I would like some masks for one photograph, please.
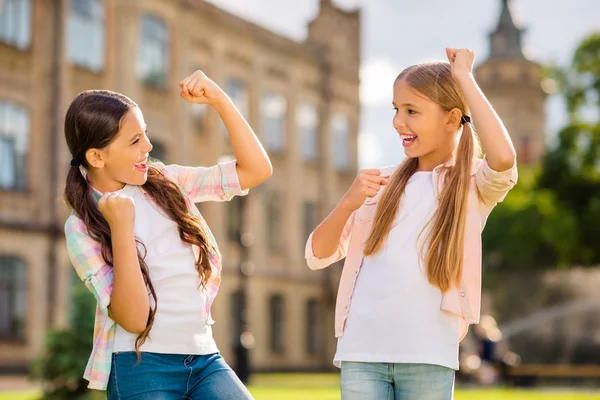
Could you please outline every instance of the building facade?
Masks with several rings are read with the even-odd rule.
[[[242,222],[253,238],[246,265],[247,327],[252,334],[250,358],[254,370],[314,370],[330,367],[335,344],[333,337],[333,298],[340,267],[314,273],[305,266],[303,248],[309,233],[349,187],[357,171],[357,135],[359,120],[359,12],[339,9],[331,1],[321,0],[319,12],[308,26],[308,36],[304,42],[293,41],[233,15],[204,0],[6,0],[0,3],[0,370],[24,369],[42,351],[46,330],[68,324],[69,294],[74,272],[66,253],[63,228],[68,212],[61,198],[70,159],[62,126],[69,103],[83,89],[110,89],[126,94],[142,107],[154,147],[153,155],[167,163],[209,166],[232,154],[227,135],[216,113],[206,106],[188,104],[179,97],[178,81],[199,68],[224,88],[254,128],[273,161],[274,173],[271,179],[249,193],[242,216],[236,203],[206,203],[198,205],[218,241],[224,257],[223,284],[213,308],[215,337],[224,356],[230,361],[241,330],[239,300],[241,251],[236,239]]]

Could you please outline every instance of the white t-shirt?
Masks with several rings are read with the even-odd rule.
[[[127,185],[118,192],[130,196],[135,200],[135,236],[143,242],[148,252],[145,259],[157,297],[158,305],[153,326],[146,341],[141,347],[141,351],[172,354],[210,354],[218,352],[205,310],[207,298],[200,285],[200,279],[195,264],[196,260],[191,246],[180,240],[177,224],[161,211],[159,206],[146,198],[139,186]],[[114,351],[134,351],[137,335],[129,333],[117,324],[114,340]]]
[[[343,335],[338,341],[337,352],[334,358],[334,364],[340,367],[341,361],[434,364],[458,370],[459,321],[457,317],[440,309],[442,298],[441,290],[429,283],[424,268],[424,261],[420,254],[421,243],[425,240],[428,230],[421,232],[432,216],[436,208],[431,172],[417,172],[410,179],[407,185],[386,243],[378,253],[364,258],[354,291]]]

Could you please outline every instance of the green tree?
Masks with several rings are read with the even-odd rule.
[[[559,206],[554,194],[548,190],[535,188],[537,175],[532,171],[522,170],[520,174],[519,182],[502,203],[497,206],[488,219],[482,238],[485,251],[483,259],[488,272],[515,270],[519,271],[569,265],[578,237],[578,228],[576,219],[570,210]]]
[[[558,145],[548,153],[544,160],[538,186],[554,193],[561,207],[570,210],[577,220],[579,231],[579,239],[571,260],[573,264],[594,265],[600,264],[600,47],[600,33],[594,33],[582,41],[575,51],[571,68],[563,70],[557,70],[555,74],[561,92],[565,97],[569,114],[569,123],[558,133]]]
[[[571,265],[600,265],[600,33],[594,33],[582,41],[574,53],[572,64],[568,68],[554,69],[551,73],[558,84],[559,92],[566,100],[569,122],[559,131],[557,145],[547,153],[537,171],[521,169],[518,184],[490,216],[483,234],[484,254],[484,263],[489,270],[515,270],[549,268]]]

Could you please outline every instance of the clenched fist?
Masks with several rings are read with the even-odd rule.
[[[382,187],[389,183],[389,177],[381,177],[381,171],[377,169],[366,169],[360,171],[350,188],[344,196],[342,200],[342,204],[349,209],[353,211],[359,208],[363,204],[367,197],[374,197]]]
[[[458,79],[466,75],[472,74],[475,57],[474,51],[466,48],[446,48],[446,54],[448,59],[451,66],[451,72],[454,78]]]
[[[118,226],[122,226],[133,229],[135,217],[135,206],[134,199],[129,196],[112,192],[107,192],[101,197],[98,204],[100,211],[112,229]]]
[[[181,91],[180,96],[189,102],[196,104],[207,104],[214,105],[223,99],[227,96],[221,88],[213,81],[204,74],[201,70],[197,70],[192,74],[182,80],[179,84]]]

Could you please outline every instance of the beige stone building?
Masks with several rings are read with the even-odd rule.
[[[525,165],[534,164],[540,161],[546,151],[545,110],[545,103],[546,93],[543,89],[543,66],[527,58],[524,54],[522,43],[522,35],[524,30],[516,25],[510,9],[508,0],[502,0],[500,16],[497,26],[490,34],[490,57],[475,70],[477,81],[503,121],[511,135],[517,154],[519,165]]]
[[[357,167],[357,133],[359,121],[358,77],[360,32],[359,11],[343,11],[327,0],[321,0],[319,13],[309,24],[306,42],[295,42],[235,16],[203,0],[5,0],[0,2],[0,370],[22,369],[42,351],[46,329],[63,326],[68,322],[69,290],[74,274],[66,253],[63,228],[67,213],[61,198],[70,158],[63,136],[63,117],[70,102],[79,91],[95,88],[113,89],[132,97],[143,109],[157,158],[184,165],[211,165],[231,153],[228,137],[214,110],[185,103],[179,96],[178,81],[200,67],[228,92],[253,126],[271,156],[275,172],[271,180],[251,192],[246,201],[246,225],[254,240],[249,250],[250,272],[247,282],[248,312],[244,315],[254,339],[250,357],[254,370],[306,370],[330,367],[334,346],[332,304],[339,268],[326,272],[309,272],[303,257],[304,243],[310,231],[352,183]],[[224,356],[233,363],[232,347],[240,333],[238,292],[240,283],[240,248],[235,239],[241,221],[236,203],[199,205],[215,235],[225,258],[222,288],[212,311],[217,322],[213,331]]]

